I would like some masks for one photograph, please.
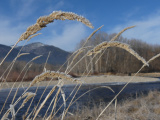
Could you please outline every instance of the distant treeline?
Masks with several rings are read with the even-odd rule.
[[[57,71],[60,67],[62,65],[59,65],[55,66],[57,65],[45,64],[47,65],[43,64],[39,64],[33,63],[27,65],[27,62],[21,61],[16,61],[12,67],[11,62],[4,62],[1,67],[0,71],[0,75],[1,75],[0,81],[4,81],[5,80],[9,82],[16,81],[21,81],[23,78],[23,81],[29,81],[33,80],[35,76],[41,74],[44,70],[44,65],[47,71],[48,70],[52,70]],[[62,68],[61,71],[64,71],[64,68]]]
[[[82,72],[88,73],[91,69],[91,73],[105,73],[109,72],[116,73],[134,73],[138,71],[142,65],[143,65],[141,61],[137,60],[134,56],[122,49],[114,47],[110,48],[106,49],[108,50],[102,51],[103,55],[101,53],[96,56],[91,62],[91,60],[93,56],[90,57],[90,56],[85,57],[74,69],[73,71],[76,73],[84,73]],[[142,57],[147,61],[152,57],[159,53],[160,53],[160,45],[153,45],[147,44],[147,43],[140,40],[134,39],[128,39],[121,36],[115,41],[117,41],[129,44],[134,51],[135,51]],[[104,32],[99,32],[93,36],[85,46],[90,46],[94,46],[104,41],[108,41],[116,35],[117,34],[108,34]],[[160,63],[160,58],[159,58],[150,63],[150,65],[149,67],[145,67],[141,72],[160,72],[160,68],[159,61]],[[89,48],[79,55],[79,57],[73,62],[75,63],[84,55],[86,54],[89,49],[91,49],[90,47]],[[85,41],[86,40],[83,40],[78,44],[77,49],[81,48]]]

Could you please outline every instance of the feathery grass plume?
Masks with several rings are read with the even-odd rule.
[[[92,23],[91,25],[90,21],[83,17],[71,12],[54,11],[53,11],[50,15],[41,17],[37,19],[37,22],[33,25],[31,25],[31,26],[27,28],[26,32],[23,33],[20,37],[18,41],[22,41],[28,39],[28,37],[34,34],[39,31],[43,28],[46,27],[47,24],[54,22],[54,20],[67,20],[65,19],[72,20],[76,20],[81,22],[87,26],[91,28],[93,28]]]
[[[113,42],[114,41],[125,31],[134,27],[136,26],[131,26],[129,27],[128,27],[119,32],[116,36],[112,38],[109,42]],[[90,53],[94,51],[93,50],[90,50],[89,52],[91,56],[92,54]],[[100,53],[102,51],[100,50],[95,53]],[[99,43],[99,46],[100,47],[103,47],[101,46],[100,45]],[[103,52],[101,55],[102,56],[104,52]],[[103,50],[105,51],[107,49]],[[98,60],[97,59],[97,61],[98,61]],[[97,62],[96,61],[96,63],[97,63]]]
[[[48,71],[41,73],[41,74],[36,76],[30,84],[30,87],[37,83],[42,81],[46,78],[58,78],[56,77],[63,79],[71,81],[76,81],[77,82],[80,80],[72,78],[70,75],[66,75],[66,74],[62,72],[58,72],[46,70]]]
[[[54,11],[54,12],[50,14],[51,19],[54,18],[57,20],[57,19],[60,20],[67,20],[65,19],[72,20],[76,20],[81,22],[87,26],[91,28],[94,28],[90,22],[90,21],[85,18],[82,16],[80,16],[72,12],[68,12],[58,11]]]
[[[136,26],[131,26],[129,27],[128,27],[119,32],[116,36],[111,39],[110,42],[114,41],[125,31],[134,27]]]
[[[127,44],[116,41],[112,42],[103,42],[98,45],[94,48],[88,52],[88,56],[89,56],[95,53],[96,54],[100,52],[104,49],[108,48],[109,47],[116,47],[121,48],[127,51],[134,56],[139,60],[143,62],[143,64],[149,66],[145,59],[139,55],[137,54],[139,53],[137,53]]]

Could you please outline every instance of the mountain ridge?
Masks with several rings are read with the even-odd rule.
[[[52,45],[49,45],[38,42],[36,42],[34,43],[28,44],[24,46],[25,47],[21,46],[18,46],[15,48],[13,50],[9,56],[8,56],[6,60],[8,61],[12,61],[16,56],[21,48],[24,47],[23,48],[21,52],[22,53],[30,53],[30,54],[19,58],[18,60],[22,61],[26,61],[27,62],[32,59],[32,58],[37,56],[39,55],[43,55],[43,56],[39,58],[40,59],[33,61],[36,63],[40,63],[38,64],[45,63],[46,60],[49,52],[51,52],[48,62],[50,64],[56,65],[60,65],[64,63],[67,59],[67,58],[71,53],[61,49]],[[5,56],[11,48],[10,46],[0,44],[0,59],[4,58]]]

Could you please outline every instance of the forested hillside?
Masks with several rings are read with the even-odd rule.
[[[91,73],[105,73],[109,72],[116,73],[134,73],[138,71],[138,70],[143,64],[142,62],[138,60],[132,55],[126,51],[122,49],[114,47],[110,48],[106,49],[108,50],[103,51],[99,54],[97,54],[95,58],[91,62],[91,57],[93,58],[93,56],[86,56],[75,68],[73,71],[77,73],[82,73],[85,71],[87,74],[91,69]],[[134,50],[147,61],[152,57],[157,54],[160,53],[160,45],[154,45],[148,44],[140,40],[134,39],[128,39],[121,36],[115,41],[117,41],[129,44],[133,50]],[[92,37],[85,46],[85,47],[90,46],[73,62],[77,62],[82,56],[86,54],[86,52],[94,46],[104,41],[108,41],[116,35],[117,34],[108,34],[104,32],[99,32]],[[151,62],[149,67],[145,67],[141,72],[159,72],[160,70],[160,66],[158,65],[160,61],[160,59],[157,59],[152,62]],[[83,40],[77,45],[77,50],[79,47],[80,49],[83,44],[85,40]],[[103,54],[103,55],[101,54],[102,52]]]

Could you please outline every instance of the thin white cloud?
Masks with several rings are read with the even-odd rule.
[[[11,22],[8,20],[0,20],[0,27],[1,25],[0,30],[0,44],[11,45],[12,45],[17,41],[20,36],[20,35],[25,28],[25,25],[22,26],[22,25],[15,26],[13,27]]]
[[[55,9],[60,9],[64,4],[64,2],[62,1],[58,1],[60,2],[56,3],[56,5],[54,5],[52,9],[54,8]]]
[[[48,38],[46,42],[46,44],[48,44],[53,45],[68,51],[73,51],[78,43],[80,42],[80,40],[84,39],[86,36],[87,27],[85,26],[81,23],[72,23],[68,24],[65,24],[63,29],[62,30],[62,31],[59,35],[56,30],[52,30],[52,37]]]
[[[16,0],[12,1],[12,0],[10,1],[10,5],[12,9],[15,13],[15,15],[14,19],[27,19],[25,18],[33,14],[37,8],[38,2],[37,2],[34,0],[26,0],[28,1],[24,0]]]
[[[36,8],[35,4],[34,6],[33,4],[34,0],[29,0],[25,1],[22,1],[22,2],[21,6],[17,12],[17,16],[21,17],[21,18],[25,16],[25,17],[30,15],[33,14],[33,13]]]
[[[136,27],[128,30],[124,32],[122,36],[128,38],[134,38],[142,40],[148,43],[157,44],[157,43],[160,44],[160,13],[158,12],[155,14],[150,15],[147,17],[143,18],[143,20],[140,20],[128,21],[126,24],[120,25],[115,26],[112,30],[109,31],[109,33],[117,33],[126,27],[134,25],[136,25]]]
[[[45,8],[44,13],[48,13],[47,14],[53,11],[59,10],[63,10],[62,9],[67,7],[68,5],[69,4],[63,1],[65,0],[61,0],[55,1],[54,2],[51,0],[51,2],[50,0],[48,4],[50,4]]]

